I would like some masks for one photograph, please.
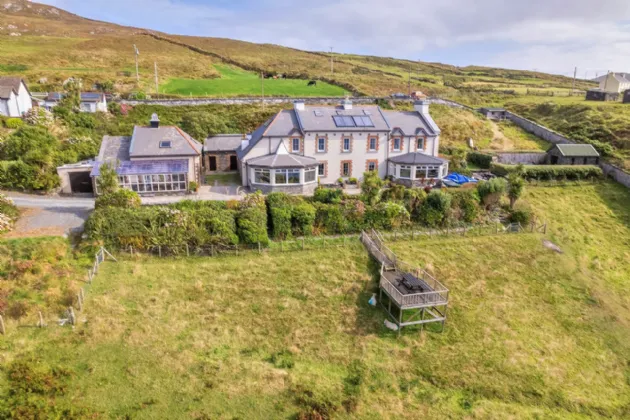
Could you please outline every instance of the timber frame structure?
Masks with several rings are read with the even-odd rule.
[[[421,325],[421,332],[425,324],[441,323],[443,332],[446,319],[449,297],[449,290],[436,279],[423,269],[412,266],[398,259],[392,251],[384,245],[384,240],[378,231],[373,230],[361,233],[360,239],[372,257],[381,264],[379,288],[379,301],[382,307],[386,310],[389,317],[399,328],[399,332],[404,326]],[[408,287],[410,281],[419,286],[417,289]],[[386,295],[387,305],[383,302]]]

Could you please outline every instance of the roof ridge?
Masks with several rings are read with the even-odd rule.
[[[193,150],[199,154],[201,153],[191,141],[189,138],[189,135],[182,130],[177,126],[173,126],[184,138],[193,149]]]

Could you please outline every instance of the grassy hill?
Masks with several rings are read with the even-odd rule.
[[[389,95],[395,92],[407,92],[409,76],[412,82],[412,90],[455,95],[462,91],[490,91],[515,90],[522,93],[528,89],[553,90],[566,93],[571,86],[571,79],[542,73],[475,67],[458,67],[434,63],[426,63],[390,58],[335,54],[335,73],[330,73],[330,57],[324,53],[309,52],[268,44],[257,44],[228,39],[179,36],[85,19],[53,7],[20,0],[0,0],[0,74],[22,74],[28,77],[33,90],[50,90],[59,87],[62,81],[71,76],[80,77],[88,84],[105,80],[115,80],[119,91],[124,92],[140,89],[153,92],[153,62],[159,65],[163,93],[211,95],[237,95],[259,93],[255,89],[241,88],[247,81],[235,83],[232,75],[217,70],[217,66],[231,65],[252,73],[243,78],[251,80],[261,72],[269,74],[284,74],[296,79],[307,80],[316,79],[342,88],[338,90],[324,84],[322,91],[334,95],[343,95],[342,90],[367,95]],[[296,96],[304,94],[304,85],[300,82],[274,91],[275,80],[270,86],[270,94],[289,94]],[[133,48],[134,42],[141,51],[140,59],[141,83],[136,87]],[[179,79],[201,80],[197,85]],[[583,88],[592,84],[580,82],[578,87]],[[38,84],[41,78],[48,79],[46,83]]]
[[[383,327],[384,312],[366,303],[376,287],[377,269],[361,247],[220,258],[184,258],[120,257],[120,263],[107,262],[91,287],[79,284],[89,263],[80,253],[76,261],[62,240],[0,243],[0,290],[11,290],[9,306],[22,299],[27,305],[19,323],[11,317],[7,323],[8,335],[1,340],[0,411],[19,408],[23,418],[37,410],[44,417],[287,418],[301,413],[305,418],[507,418],[627,418],[630,413],[629,364],[630,192],[614,183],[599,183],[572,187],[529,187],[525,197],[541,218],[550,222],[549,238],[563,249],[562,255],[542,247],[542,236],[533,234],[464,238],[460,236],[390,243],[404,259],[427,267],[450,287],[452,301],[445,333],[405,331],[400,339]],[[75,329],[53,325],[60,309],[80,285],[88,288],[85,308]],[[36,308],[43,308],[49,328],[35,329]],[[305,417],[317,412],[323,417]]]

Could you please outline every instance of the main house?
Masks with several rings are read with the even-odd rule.
[[[600,77],[596,79],[599,83],[599,91],[605,92],[622,93],[630,88],[630,74],[626,73],[607,73],[609,74]]]
[[[90,113],[103,112],[107,112],[107,102],[105,94],[98,92],[82,92],[80,95],[80,111]],[[63,93],[58,93],[54,92],[49,94],[44,100],[44,107],[48,110],[50,110],[59,104],[64,95]]]
[[[32,107],[32,98],[24,80],[18,77],[0,77],[0,115],[11,117],[21,117],[29,111]]]
[[[281,111],[244,139],[236,150],[243,185],[265,193],[277,191],[300,194],[312,192],[318,184],[331,185],[336,183],[338,179],[361,178],[365,171],[376,171],[381,178],[390,177],[404,184],[421,184],[441,179],[448,174],[448,161],[438,158],[440,130],[429,114],[429,104],[425,101],[416,101],[413,111],[388,111],[376,106],[355,106],[347,99],[337,107],[307,106],[298,100],[293,109]]]
[[[104,136],[99,153],[95,160],[67,165],[57,168],[61,181],[61,189],[63,193],[92,192],[99,194],[97,179],[100,175],[102,165],[109,164],[116,169],[120,186],[143,195],[168,194],[184,193],[189,191],[191,182],[200,183],[202,145],[176,126],[161,126],[157,114],[153,114],[149,126],[135,126],[132,136]]]

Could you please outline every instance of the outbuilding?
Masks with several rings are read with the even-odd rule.
[[[507,115],[507,111],[503,108],[482,108],[478,110],[482,114],[488,119],[493,120],[502,120],[506,119]]]
[[[238,161],[236,151],[241,145],[244,136],[240,134],[222,134],[209,137],[205,140],[203,150],[203,166],[206,174],[226,172],[238,172]]]
[[[600,155],[592,145],[586,144],[557,144],[548,151],[548,163],[554,165],[599,165]]]

